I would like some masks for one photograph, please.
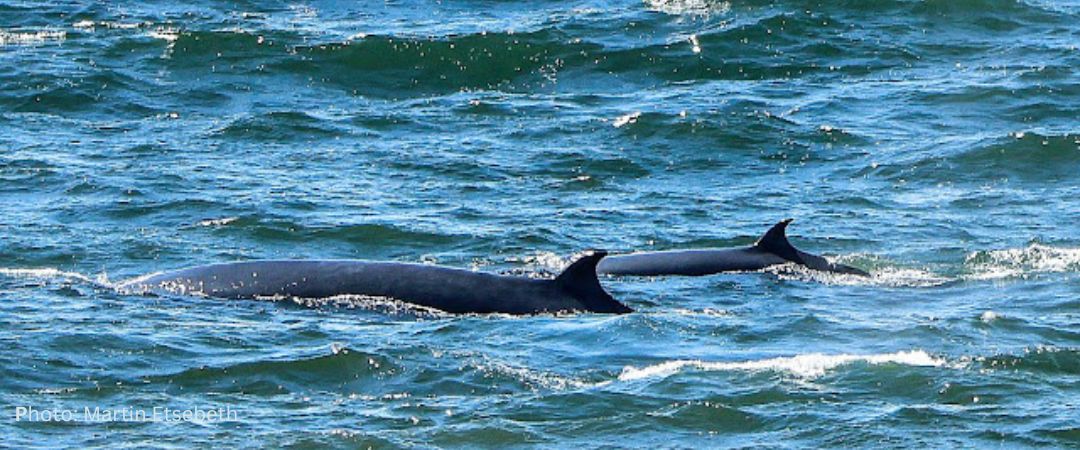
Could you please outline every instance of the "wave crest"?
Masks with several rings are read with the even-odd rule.
[[[649,9],[655,11],[673,15],[690,15],[707,16],[713,14],[723,14],[728,12],[731,8],[731,3],[726,1],[708,0],[645,0],[645,3]]]
[[[0,275],[13,278],[48,280],[65,280],[82,282],[97,285],[109,285],[109,281],[104,274],[96,278],[94,278],[75,272],[64,271],[54,268],[38,268],[34,269],[14,268],[0,268]]]
[[[812,269],[796,264],[790,263],[765,268],[762,272],[771,273],[784,280],[808,281],[830,285],[853,286],[866,285],[888,287],[931,287],[938,286],[951,282],[950,278],[924,269],[889,266],[872,268],[870,277],[848,274],[826,272]],[[844,262],[855,258],[846,256],[831,260],[831,262]],[[856,264],[862,268],[864,264]]]
[[[945,365],[945,360],[934,357],[922,350],[913,350],[883,354],[861,355],[842,354],[830,355],[819,353],[737,362],[709,362],[698,360],[674,360],[639,368],[627,366],[617,378],[621,381],[631,381],[652,378],[664,378],[686,370],[713,371],[748,371],[752,372],[767,371],[785,372],[801,378],[813,378],[821,376],[830,370],[840,366],[859,362],[872,365],[889,364],[936,367]]]
[[[978,280],[1025,277],[1035,273],[1047,273],[1076,272],[1080,271],[1080,248],[1068,248],[1054,247],[1035,243],[1023,248],[1019,248],[976,252],[969,254],[965,260],[965,265],[969,267],[970,271],[966,278]]]
[[[40,30],[36,31],[16,30],[0,30],[0,46],[19,45],[36,45],[51,42],[63,42],[66,38],[67,32],[58,30]]]

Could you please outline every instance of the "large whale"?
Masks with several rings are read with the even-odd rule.
[[[596,272],[597,263],[607,254],[602,251],[594,251],[578,259],[554,279],[535,279],[478,272],[441,266],[402,263],[341,260],[316,261],[292,260],[248,261],[199,266],[141,277],[121,284],[118,288],[125,292],[148,293],[168,293],[230,299],[254,299],[270,297],[323,298],[341,295],[356,295],[382,297],[453,313],[493,313],[526,314],[566,312],[628,313],[633,311],[610,296],[599,283]]]
[[[645,252],[611,256],[601,261],[596,270],[600,273],[614,275],[656,276],[667,275],[683,275],[696,276],[735,271],[753,271],[784,263],[794,263],[817,270],[838,273],[868,276],[868,272],[846,265],[831,263],[822,257],[800,251],[790,244],[786,236],[785,229],[792,219],[786,219],[774,225],[753,246],[721,249],[703,249]]]

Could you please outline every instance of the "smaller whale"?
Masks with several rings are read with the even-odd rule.
[[[252,299],[282,297],[303,298],[324,298],[341,295],[356,295],[382,297],[453,313],[492,313],[525,314],[571,312],[628,313],[633,311],[609,295],[599,283],[595,267],[607,252],[595,251],[579,258],[554,279],[539,279],[491,274],[441,266],[401,263],[340,260],[319,261],[303,260],[253,261],[205,265],[145,276],[122,283],[119,288],[122,292],[183,294],[228,299]]]
[[[857,268],[841,264],[831,263],[822,257],[800,251],[791,245],[786,236],[785,229],[792,219],[786,219],[774,225],[753,246],[721,249],[704,249],[645,252],[611,256],[603,260],[597,267],[597,271],[602,274],[644,276],[678,275],[697,276],[728,272],[760,270],[770,266],[787,263],[794,263],[816,270],[836,273],[869,276],[869,273]]]

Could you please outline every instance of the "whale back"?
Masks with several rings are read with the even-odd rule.
[[[319,299],[342,295],[357,295],[389,298],[453,313],[495,313],[528,314],[547,312],[580,311],[623,313],[632,311],[606,293],[600,285],[595,272],[596,263],[607,253],[594,252],[574,262],[558,278],[545,280],[500,275],[447,267],[404,263],[337,260],[269,260],[211,264],[155,274],[122,283],[121,290],[138,293],[156,292],[236,299],[271,297],[314,298]]]
[[[751,246],[714,249],[697,249],[644,252],[619,255],[604,259],[598,266],[599,273],[614,275],[652,276],[673,275],[699,276],[727,272],[756,271],[772,266],[789,262],[820,271],[868,276],[867,272],[842,264],[832,263],[822,257],[800,251],[791,244],[786,235],[786,228],[792,219],[786,219],[774,225]]]

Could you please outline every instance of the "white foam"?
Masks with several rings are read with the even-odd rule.
[[[564,376],[557,374],[513,366],[503,363],[491,361],[476,364],[476,368],[482,372],[495,373],[514,378],[526,384],[554,390],[581,389],[607,384],[606,382],[596,383]]]
[[[520,263],[524,264],[527,271],[526,276],[540,276],[544,273],[558,274],[572,262],[585,253],[574,255],[567,259],[553,252],[541,251],[533,254],[520,257],[509,257],[505,261],[511,263]]]
[[[1051,273],[1070,272],[1080,271],[1080,248],[1061,248],[1038,244],[1032,244],[1028,247],[980,252],[974,252],[968,255],[964,263],[970,267],[970,273],[965,277],[974,280],[987,280],[1018,277],[1023,277],[1033,273],[1047,272]]]
[[[144,26],[148,26],[150,22],[110,22],[104,21],[99,23],[100,25],[111,29],[136,29]]]
[[[148,31],[147,35],[152,38],[164,40],[169,43],[172,43],[179,39],[181,33],[176,28],[168,27],[159,27],[155,29]]]
[[[762,271],[777,275],[781,279],[790,280],[809,281],[831,285],[867,285],[891,287],[930,287],[942,285],[953,280],[926,270],[913,268],[891,267],[883,267],[872,269],[870,277],[850,274],[835,273],[815,270],[801,265],[791,263],[768,267]],[[828,259],[834,263],[848,258]]]
[[[0,275],[16,278],[51,279],[70,279],[92,283],[97,283],[106,284],[107,280],[100,278],[96,280],[80,273],[63,271],[53,268],[24,269],[18,268],[0,268]]]
[[[731,3],[726,1],[706,0],[645,0],[645,3],[649,9],[655,11],[673,15],[692,15],[707,16],[711,14],[722,14],[728,12],[731,7]]]
[[[240,219],[238,217],[232,216],[230,217],[219,218],[213,219],[206,219],[201,221],[196,224],[199,226],[209,227],[216,226],[222,226],[227,225]]]
[[[881,266],[872,270],[870,277],[833,273],[818,271],[794,264],[784,264],[770,267],[762,270],[776,275],[782,279],[808,281],[834,285],[870,285],[892,287],[934,287],[958,280],[996,280],[1010,278],[1022,278],[1038,273],[1080,272],[1080,248],[1054,247],[1041,244],[1032,244],[1023,248],[971,252],[965,259],[966,274],[954,277],[940,275],[925,269]],[[847,263],[854,259],[866,259],[863,255],[846,255],[829,259],[830,262]]]
[[[430,318],[449,317],[449,313],[437,309],[400,301],[395,299],[385,297],[347,294],[321,298],[306,298],[277,296],[259,297],[259,299],[277,301],[288,300],[306,307],[315,307],[328,306],[372,310],[378,311],[390,314],[407,314]]]
[[[691,51],[696,54],[701,53],[702,50],[700,46],[700,43],[696,35],[690,35],[688,39],[692,46]],[[684,109],[680,114],[681,118],[686,116],[686,112]]]
[[[736,315],[729,310],[710,308],[705,308],[701,310],[695,310],[683,308],[676,308],[671,311],[676,315],[693,317],[698,316],[717,318],[724,318],[733,317]]]
[[[612,123],[613,126],[617,128],[630,124],[635,124],[642,113],[640,111],[636,111],[619,117],[615,119]]]
[[[96,22],[89,20],[82,20],[72,24],[72,27],[78,29],[93,32],[98,27],[109,29],[128,30],[149,26],[151,22],[114,22],[104,21]]]
[[[707,371],[774,371],[785,372],[803,378],[811,378],[818,377],[839,366],[859,362],[875,365],[887,363],[915,366],[939,367],[945,365],[945,360],[934,357],[921,350],[914,350],[885,354],[859,355],[844,354],[832,355],[817,353],[775,358],[737,362],[709,362],[698,360],[674,360],[640,368],[626,366],[618,377],[619,381],[630,381],[650,378],[667,377],[688,369]]]
[[[0,30],[0,46],[11,45],[27,45],[40,44],[52,41],[60,42],[66,39],[66,32],[62,31],[54,30],[24,31],[10,31]]]
[[[943,285],[952,281],[949,277],[942,276],[926,270],[913,268],[908,268],[891,267],[873,271],[870,278],[872,284],[881,286],[900,287],[931,287]]]

